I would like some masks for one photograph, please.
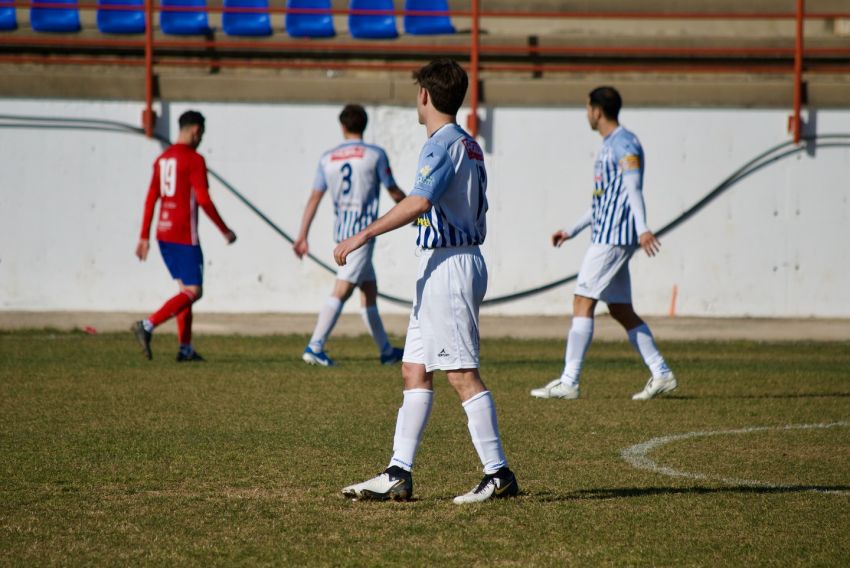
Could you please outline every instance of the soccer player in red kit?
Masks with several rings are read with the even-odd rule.
[[[152,359],[151,338],[154,329],[172,317],[177,317],[179,348],[176,361],[204,361],[191,345],[192,304],[201,298],[203,278],[203,256],[198,237],[198,205],[202,208],[223,234],[229,244],[236,240],[236,234],[229,229],[220,216],[210,197],[205,160],[196,150],[200,144],[205,130],[205,118],[198,111],[187,111],[179,117],[180,130],[177,142],[156,159],[145,205],[140,239],[136,248],[136,256],[142,261],[146,260],[149,250],[149,237],[156,201],[161,200],[156,236],[163,259],[171,275],[178,283],[179,293],[167,301],[155,312],[145,319],[134,323],[132,330],[148,359]]]

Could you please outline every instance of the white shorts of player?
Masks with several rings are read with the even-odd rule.
[[[345,281],[353,284],[358,285],[364,282],[375,281],[376,277],[372,261],[375,241],[372,240],[362,247],[350,253],[347,257],[346,264],[338,269],[336,279]]]
[[[591,244],[585,255],[577,279],[575,294],[599,300],[609,304],[632,303],[630,275],[628,263],[637,247],[600,244]]]
[[[488,277],[486,264],[478,246],[422,249],[416,284],[415,298],[409,322],[403,358],[404,362],[425,365],[426,371],[467,369],[478,368],[480,364],[479,309],[486,291]]]

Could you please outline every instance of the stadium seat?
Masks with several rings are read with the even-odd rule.
[[[208,22],[207,7],[206,0],[161,0],[161,8],[170,7],[197,7],[199,10],[185,11],[160,11],[160,28],[163,33],[173,35],[205,35],[211,32]]]
[[[224,12],[222,18],[222,26],[225,33],[229,35],[242,36],[266,36],[272,34],[271,19],[268,11],[269,5],[268,0],[224,0],[224,8],[260,8],[264,10],[250,13],[242,12]]]
[[[81,28],[79,14],[76,0],[32,0],[30,12],[30,22],[33,30],[39,32],[78,32]],[[49,8],[37,7],[43,3],[56,4],[67,4],[70,8]]]
[[[145,29],[145,15],[143,9],[144,4],[142,0],[98,0],[97,21],[97,26],[100,32],[104,33],[121,34],[137,34],[144,33]],[[115,10],[101,9],[105,6],[138,6],[139,10]]]
[[[398,37],[395,15],[362,15],[350,14],[348,21],[350,34],[356,38],[386,39]],[[393,10],[394,8],[392,0],[350,0],[349,9],[354,10]]]
[[[0,0],[0,31],[8,31],[17,29],[16,13],[14,5],[14,0]]]
[[[456,31],[448,15],[422,16],[416,16],[404,15],[404,28],[406,33],[414,35],[423,35],[454,34]],[[406,0],[405,5],[405,9],[409,11],[430,11],[439,12],[448,11],[448,4],[447,0]]]
[[[287,0],[287,8],[302,8],[327,10],[327,13],[303,14],[287,13],[285,19],[287,33],[293,37],[331,37],[335,35],[332,17],[330,12],[331,6],[330,0]]]

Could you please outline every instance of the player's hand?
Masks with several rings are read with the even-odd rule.
[[[301,260],[309,251],[309,246],[307,240],[303,238],[298,238],[293,244],[293,250],[296,256]]]
[[[340,266],[346,265],[347,255],[363,246],[368,241],[359,233],[339,243],[335,248],[333,253],[335,262]]]
[[[560,230],[552,234],[551,239],[552,243],[554,247],[559,247],[571,237],[566,231]]]
[[[147,257],[149,250],[149,240],[145,239],[140,239],[135,250],[135,254],[140,261],[145,261]]]
[[[228,231],[224,236],[228,243],[229,244],[230,244],[234,243],[237,239],[237,235],[232,231]]]
[[[648,256],[653,257],[660,251],[660,243],[651,231],[646,231],[639,236],[639,242],[640,246]]]

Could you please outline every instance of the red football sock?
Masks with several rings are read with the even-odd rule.
[[[158,326],[177,314],[181,312],[191,305],[195,299],[195,294],[185,289],[170,299],[156,312],[151,315],[148,319],[155,327]]]
[[[192,336],[192,307],[191,305],[179,313],[176,315],[178,334],[179,345],[190,345]]]

